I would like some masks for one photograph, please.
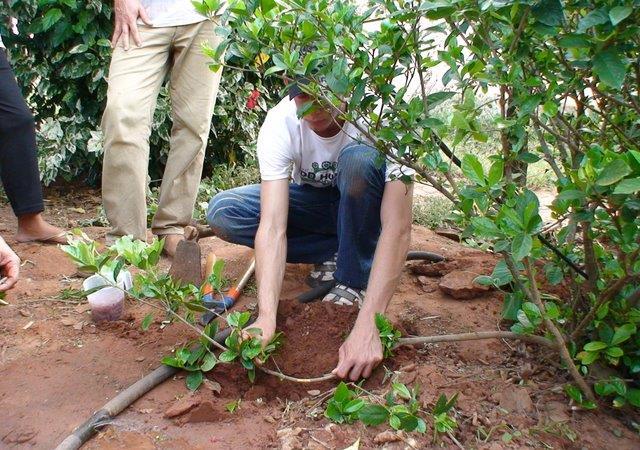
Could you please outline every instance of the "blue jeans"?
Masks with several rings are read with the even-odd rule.
[[[385,183],[385,163],[374,148],[360,144],[351,144],[342,150],[338,160],[335,186],[322,188],[305,185],[291,184],[289,188],[289,203],[287,233],[287,263],[320,263],[331,259],[337,251],[337,269],[333,277],[339,282],[353,288],[364,289],[367,284],[381,228],[380,212]],[[260,185],[256,184],[237,188],[222,192],[214,196],[209,205],[207,217],[210,226],[222,240],[238,244],[253,247],[260,219]]]

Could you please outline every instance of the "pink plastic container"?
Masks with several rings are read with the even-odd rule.
[[[123,291],[116,287],[105,287],[87,296],[91,309],[92,318],[94,322],[105,321],[114,321],[120,319],[122,315],[124,307],[124,300],[125,296]]]

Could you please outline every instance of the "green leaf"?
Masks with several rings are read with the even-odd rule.
[[[353,399],[344,406],[344,412],[348,414],[352,414],[357,412],[362,409],[365,405],[365,404],[364,400],[360,399]]]
[[[628,17],[632,13],[633,9],[631,6],[617,6],[612,8],[609,12],[609,17],[611,21],[612,25],[616,25]]]
[[[277,5],[275,0],[260,0],[260,6],[263,13],[264,14],[266,14]]]
[[[199,371],[190,372],[187,376],[185,382],[186,380],[186,385],[189,389],[193,391],[197,390],[200,385],[202,384],[203,380],[203,375],[202,371],[198,370]]]
[[[347,386],[344,382],[341,382],[337,387],[335,392],[334,393],[333,398],[336,402],[341,403],[348,401],[351,396],[351,392]]]
[[[141,326],[144,331],[147,331],[149,327],[153,321],[153,315],[154,314],[150,313],[146,315],[143,320]]]
[[[62,11],[58,8],[52,8],[43,16],[42,23],[43,31],[47,31],[60,20],[63,16]]]
[[[640,191],[640,178],[632,178],[628,179],[624,179],[618,184],[614,190],[613,194],[633,194]]]
[[[393,382],[392,385],[393,391],[402,398],[406,400],[408,400],[411,398],[411,394],[409,390],[406,385],[403,384],[398,382]]]
[[[521,233],[516,236],[512,241],[511,250],[513,257],[515,261],[520,261],[531,253],[533,241],[531,236],[529,234]]]
[[[631,169],[624,159],[618,158],[611,162],[605,167],[596,180],[596,184],[600,186],[608,186],[617,182],[626,176],[631,173]]]
[[[613,358],[618,358],[624,355],[624,354],[623,350],[619,347],[610,347],[606,349],[604,353],[609,356]]]
[[[502,232],[492,220],[487,217],[472,217],[471,222],[474,231],[478,234],[482,236],[493,237],[498,237],[502,236]]]
[[[582,18],[579,22],[577,31],[581,33],[594,26],[604,24],[610,22],[609,16],[605,8],[600,8],[602,9],[595,10],[591,12]]]
[[[614,346],[619,344],[627,340],[636,333],[636,325],[629,323],[616,328],[612,339],[610,345]]]
[[[532,14],[539,22],[550,27],[562,25],[564,21],[564,13],[562,3],[558,0],[542,0],[532,7]]]
[[[570,34],[564,36],[560,38],[558,43],[560,47],[567,48],[589,48],[591,45],[588,35],[582,34]]]
[[[626,397],[627,401],[632,405],[638,408],[640,408],[640,389],[634,388],[629,388],[627,392]]]
[[[509,293],[505,296],[502,311],[502,316],[504,319],[513,320],[513,321],[517,320],[517,314],[521,307],[522,303],[522,299],[517,295],[513,293]]]
[[[227,363],[232,361],[235,360],[238,355],[238,353],[232,350],[228,350],[223,352],[219,355],[219,360],[222,362]]]
[[[476,156],[468,153],[464,155],[462,162],[462,170],[465,176],[477,184],[481,185],[485,185],[485,181],[484,172],[482,165]]]
[[[388,419],[389,415],[389,411],[384,407],[380,405],[370,404],[366,404],[358,413],[358,419],[366,425],[371,426],[375,426],[380,424],[384,422]]]
[[[582,200],[586,198],[586,194],[584,191],[573,189],[562,190],[555,199],[559,201],[574,200]]]
[[[427,107],[429,109],[431,109],[443,102],[455,96],[458,93],[451,91],[442,91],[436,92],[431,94],[426,97]]]
[[[608,345],[604,342],[600,341],[593,341],[588,343],[584,345],[584,350],[590,352],[594,352],[607,348]]]
[[[217,359],[213,353],[209,352],[207,352],[204,357],[201,365],[200,368],[203,372],[207,372],[213,369],[217,363]]]
[[[502,160],[498,160],[493,163],[490,168],[487,179],[489,186],[492,187],[498,184],[502,180],[504,168],[504,164]]]
[[[622,55],[615,48],[609,47],[596,54],[593,59],[593,72],[602,82],[615,89],[621,89],[626,75],[627,67]]]
[[[389,419],[389,424],[393,429],[398,430],[400,429],[402,424],[400,419],[398,416],[394,415],[392,415]]]

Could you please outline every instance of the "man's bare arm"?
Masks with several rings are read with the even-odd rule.
[[[289,182],[286,178],[282,180],[266,181],[261,182],[261,203],[260,222],[255,240],[256,268],[256,277],[258,288],[258,304],[259,310],[258,317],[251,328],[261,328],[263,341],[268,342],[275,333],[277,309],[285,270],[287,247],[286,233],[287,229],[289,194]]]
[[[375,323],[375,313],[384,313],[397,287],[410,243],[412,212],[413,185],[406,185],[399,180],[386,183],[382,201],[381,214],[382,231],[377,245],[364,303],[352,331],[339,350],[339,361],[334,373],[341,378],[349,378],[354,381],[362,377],[368,377],[383,357],[382,347]]]

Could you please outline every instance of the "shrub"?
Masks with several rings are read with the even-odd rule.
[[[640,338],[636,325],[640,320],[640,199],[640,97],[640,9],[604,0],[590,2],[557,0],[481,2],[462,0],[411,2],[395,0],[371,0],[366,8],[349,1],[282,0],[278,2],[246,0],[230,8],[229,35],[216,56],[216,64],[224,64],[222,53],[245,56],[244,66],[264,75],[305,76],[311,82],[303,88],[327,107],[339,108],[344,119],[353,123],[386,156],[417,170],[417,181],[431,185],[452,202],[458,224],[465,229],[463,236],[482,242],[504,258],[489,281],[497,285],[512,284],[512,293],[506,295],[505,316],[519,321],[513,328],[519,332],[549,332],[556,338],[560,356],[589,402],[594,393],[581,376],[597,361],[619,368],[624,375],[635,377],[640,373]],[[544,233],[537,195],[527,188],[527,165],[541,161],[552,171],[557,195],[551,207],[557,222],[552,233]],[[488,142],[494,130],[499,134],[486,168],[473,153],[458,159],[456,151],[471,141]],[[542,285],[564,282],[569,293],[561,299],[539,293]],[[433,109],[451,99],[452,115],[436,117]],[[434,89],[429,83],[436,68],[444,68]],[[462,180],[452,177],[452,167],[458,165],[465,176]],[[492,95],[493,102],[478,101],[479,93]]]

